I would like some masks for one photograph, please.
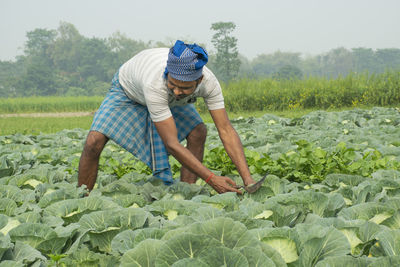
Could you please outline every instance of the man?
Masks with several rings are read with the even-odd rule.
[[[196,44],[187,44],[178,40],[172,48],[157,48],[144,50],[122,65],[112,81],[112,87],[95,115],[79,164],[78,186],[85,184],[90,191],[94,186],[97,176],[99,157],[107,141],[111,139],[148,165],[152,170],[154,176],[163,180],[165,184],[173,183],[172,175],[168,159],[169,153],[173,156],[182,164],[181,173],[181,181],[194,184],[199,176],[219,193],[230,192],[240,193],[235,184],[230,178],[216,175],[204,166],[202,162],[207,130],[193,104],[197,97],[203,97],[218,131],[219,135],[228,154],[237,168],[245,185],[254,183],[249,171],[239,136],[233,128],[226,113],[221,88],[215,76],[205,65],[208,60],[208,54],[204,49]],[[184,139],[188,140],[185,148],[180,142]]]

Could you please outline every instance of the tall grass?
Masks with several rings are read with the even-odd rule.
[[[276,80],[271,78],[263,79],[243,79],[226,84],[222,84],[226,107],[229,112],[252,111],[280,111],[298,109],[328,109],[371,106],[391,106],[400,104],[400,72],[393,71],[380,74],[371,74],[366,73],[358,74],[354,73],[335,79],[330,79],[318,77],[311,77],[300,80]],[[0,99],[0,114],[11,113],[58,112],[96,111],[104,98],[100,96],[93,97],[38,97],[7,99]],[[200,112],[206,112],[204,101],[198,101],[196,104]]]
[[[65,97],[54,97],[50,96],[48,97],[39,97],[17,98],[0,98],[0,114],[17,113],[30,113],[61,112],[95,111],[100,105],[104,97],[100,96],[93,96],[91,97],[87,96]]]
[[[367,73],[358,74],[352,73],[345,77],[340,77],[336,79],[332,79],[317,77],[311,77],[301,80],[288,80],[262,79],[258,80],[250,79],[244,79],[234,82],[226,84],[222,84],[225,104],[228,111],[234,111],[245,110],[249,111],[256,110],[263,110],[270,111],[298,109],[331,109],[349,107],[378,106],[388,106],[400,104],[400,72],[388,72],[380,74],[375,74],[371,75]],[[203,102],[197,103],[199,110],[205,110],[206,108]]]
[[[0,135],[9,135],[18,133],[36,135],[42,133],[55,133],[64,129],[72,129],[76,128],[89,129],[93,119],[93,116],[84,116],[82,117],[60,117],[56,118],[42,117],[20,117],[4,118],[0,118]]]

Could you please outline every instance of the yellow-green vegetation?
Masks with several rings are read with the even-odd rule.
[[[97,109],[104,98],[103,96],[94,96],[90,97],[86,96],[75,96],[73,97],[38,97],[16,98],[0,98],[0,114],[30,113],[43,113],[66,112],[93,111]]]
[[[345,77],[340,77],[336,79],[319,78],[313,77],[301,80],[289,80],[263,79],[258,80],[252,79],[245,79],[232,83],[223,86],[224,95],[226,106],[229,111],[248,110],[270,110],[311,109],[324,109],[350,107],[375,106],[385,106],[398,105],[400,102],[400,72],[388,72],[370,75],[366,73],[360,74],[350,74]],[[204,110],[204,104],[201,103],[200,108]]]
[[[93,116],[78,116],[76,117],[4,117],[0,117],[0,135],[9,135],[19,133],[36,135],[42,133],[55,133],[65,129],[72,129],[79,128],[88,130],[92,122]],[[228,112],[229,119],[233,119],[241,117],[245,118],[254,117],[260,117],[266,113],[268,113],[286,118],[298,118],[316,110],[317,109],[295,109],[297,110],[273,111],[254,111],[232,112]],[[208,112],[201,112],[200,114],[205,123],[212,123],[212,118]],[[340,109],[329,109],[329,111],[336,111],[347,110],[344,108]]]
[[[0,135],[9,135],[19,133],[24,134],[28,134],[36,135],[42,133],[55,133],[65,129],[72,129],[76,128],[89,129],[92,121],[93,116],[85,116],[83,117],[16,117],[0,118]]]
[[[17,133],[26,134],[32,134],[34,135],[42,133],[55,133],[64,129],[75,129],[73,128],[89,129],[92,122],[93,116],[79,116],[77,117],[6,117],[0,118],[0,135],[8,135]],[[292,110],[293,111],[274,112],[270,112],[276,115],[289,118],[295,118],[300,117],[308,113],[313,110],[300,110],[296,111]],[[237,113],[233,112],[229,112],[229,117],[232,119],[240,117],[259,117],[266,113],[265,111],[256,111],[254,112],[243,112]],[[209,113],[205,112],[200,115],[206,123],[211,123],[212,119]]]
[[[400,104],[400,72],[389,71],[381,74],[355,73],[335,79],[311,77],[300,80],[279,80],[270,78],[258,79],[244,79],[226,84],[222,84],[226,107],[229,112],[258,111],[277,111],[309,109],[330,109],[372,106],[392,106]],[[102,96],[85,97],[78,96],[76,97],[37,97],[0,99],[0,114],[15,113],[94,111],[95,111],[103,100]],[[203,101],[198,101],[196,104],[200,112],[205,112],[206,108]]]

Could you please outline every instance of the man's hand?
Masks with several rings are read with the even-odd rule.
[[[240,194],[244,193],[240,191],[241,190],[236,189],[236,184],[234,181],[227,177],[223,176],[214,176],[208,183],[211,187],[219,193],[231,192],[235,192],[239,194]]]
[[[256,183],[256,181],[252,178],[250,179],[245,181],[244,184],[246,186],[248,186]]]

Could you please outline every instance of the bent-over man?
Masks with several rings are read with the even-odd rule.
[[[186,44],[178,39],[172,48],[155,48],[142,51],[122,65],[112,80],[112,86],[110,90],[96,113],[80,159],[78,181],[78,186],[85,184],[91,191],[96,181],[100,154],[108,140],[111,139],[150,167],[154,176],[160,179],[167,185],[173,183],[172,174],[168,158],[169,154],[173,156],[182,164],[180,181],[194,184],[199,176],[219,193],[232,191],[240,193],[234,181],[227,177],[216,175],[202,164],[207,129],[193,104],[198,96],[203,98],[215,124],[224,147],[238,171],[245,185],[254,183],[245,158],[242,144],[238,135],[229,121],[224,105],[224,101],[220,85],[214,74],[205,65],[208,60],[208,54],[204,49],[196,44]],[[179,143],[184,140],[188,141],[186,147]]]

